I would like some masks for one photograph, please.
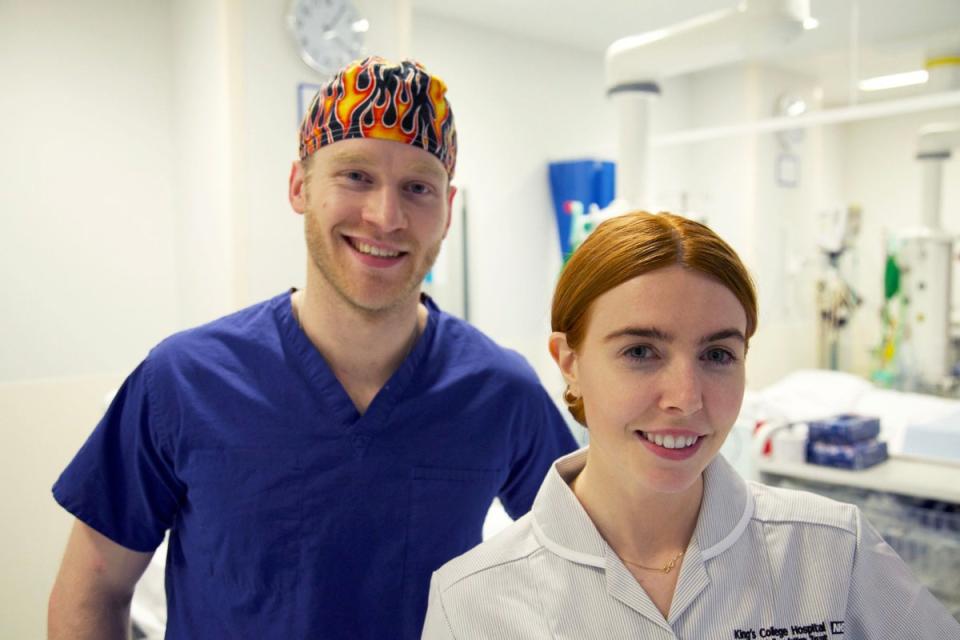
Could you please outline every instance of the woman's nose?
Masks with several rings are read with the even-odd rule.
[[[666,374],[662,382],[663,387],[661,391],[660,405],[663,410],[685,416],[693,415],[703,407],[702,387],[699,369],[696,364],[682,361],[678,359],[667,367]]]

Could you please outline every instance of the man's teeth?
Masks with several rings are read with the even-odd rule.
[[[355,240],[354,246],[362,253],[379,257],[385,257],[390,258],[399,256],[401,252],[395,251],[391,251],[361,242]]]
[[[698,436],[679,436],[656,434],[642,432],[642,434],[647,440],[665,448],[672,449],[679,449],[689,447],[693,445],[698,440]]]

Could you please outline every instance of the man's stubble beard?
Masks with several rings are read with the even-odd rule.
[[[320,275],[341,300],[356,310],[368,316],[377,316],[394,310],[401,306],[420,289],[423,279],[432,267],[439,253],[443,238],[427,249],[411,272],[409,282],[403,285],[400,292],[390,296],[380,304],[364,304],[357,293],[353,292],[349,279],[343,271],[338,269],[335,261],[332,240],[316,222],[311,201],[308,194],[304,225],[308,257]],[[416,253],[420,246],[415,246],[408,256]]]

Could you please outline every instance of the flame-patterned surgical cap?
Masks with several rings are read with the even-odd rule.
[[[452,178],[455,168],[457,140],[452,110],[445,96],[447,85],[437,77],[430,75],[423,66],[410,59],[395,65],[380,57],[368,57],[347,66],[321,87],[308,108],[300,128],[299,153],[301,161],[321,147],[342,140],[354,138],[373,138],[391,140],[420,147],[438,158]]]

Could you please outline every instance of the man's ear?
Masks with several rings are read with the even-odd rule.
[[[568,345],[566,334],[562,332],[554,332],[550,334],[549,343],[549,350],[551,355],[558,366],[571,392],[576,395],[580,395],[578,379],[578,366],[577,353]]]
[[[449,230],[452,221],[453,203],[458,188],[452,184],[448,186],[448,198],[447,219],[443,237],[445,238]]]
[[[305,187],[306,175],[306,169],[302,161],[293,161],[291,169],[288,187],[288,198],[293,210],[299,214],[305,213],[307,207],[307,203]]]

